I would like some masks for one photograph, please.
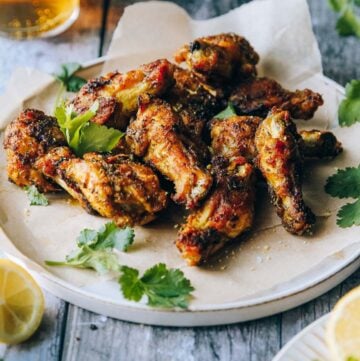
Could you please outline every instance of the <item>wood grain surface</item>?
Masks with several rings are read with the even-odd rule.
[[[92,313],[67,303],[47,293],[46,298],[46,312],[39,331],[27,342],[18,346],[0,346],[0,359],[7,361],[51,361],[55,360],[72,361],[103,361],[107,360],[142,361],[267,361],[272,359],[282,346],[307,325],[331,310],[338,299],[350,289],[360,284],[360,270],[359,270],[339,286],[317,299],[302,306],[281,314],[255,321],[226,326],[199,328],[177,328],[144,326],[116,320]],[[68,31],[54,38],[21,42],[0,38],[0,93],[4,88],[13,69],[19,66],[30,66],[49,72],[54,72],[62,62],[73,61],[83,62],[105,54],[113,32],[125,6],[134,1],[108,0],[83,0],[79,20]],[[311,12],[314,30],[318,40],[323,59],[324,73],[343,85],[349,80],[360,77],[360,40],[355,38],[340,38],[335,31],[336,17],[328,8],[325,0],[308,0]],[[182,6],[196,19],[204,19],[222,14],[248,1],[224,0],[178,0],[175,2]]]

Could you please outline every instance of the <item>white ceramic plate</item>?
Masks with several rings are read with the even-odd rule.
[[[308,326],[297,335],[283,347],[273,360],[274,361],[331,361],[329,352],[325,340],[325,334],[326,324],[329,318],[329,313]]]
[[[311,238],[292,237],[279,227],[266,228],[234,250],[236,257],[214,268],[200,269],[186,267],[178,255],[172,240],[162,238],[162,223],[141,229],[143,237],[135,242],[134,250],[121,256],[121,261],[142,270],[152,264],[162,261],[173,267],[181,267],[194,284],[196,292],[188,310],[166,310],[150,308],[143,303],[134,303],[123,299],[115,281],[98,277],[91,271],[62,268],[46,268],[42,262],[46,259],[61,260],[74,246],[74,239],[82,228],[95,228],[104,223],[104,219],[88,215],[79,207],[72,206],[59,197],[51,197],[51,207],[29,207],[24,193],[6,180],[4,154],[0,160],[1,173],[0,178],[0,247],[7,255],[28,268],[46,289],[62,299],[89,310],[128,321],[158,325],[183,326],[196,326],[234,323],[259,318],[292,308],[319,296],[341,282],[360,266],[360,246],[357,228],[354,234],[350,230],[340,231],[334,226],[335,218],[320,217],[320,231]],[[323,89],[331,90],[341,98],[344,89],[327,78],[320,78],[315,85]],[[339,236],[349,240],[347,245],[321,258],[322,247],[333,246]],[[295,261],[316,256],[319,260],[299,273]],[[101,60],[88,65],[84,71],[85,77],[92,77],[100,73]],[[55,93],[54,87],[44,89],[43,98],[53,98]],[[40,103],[33,99],[25,105],[44,107],[44,99]],[[265,237],[275,238],[270,245],[261,242]],[[271,212],[266,209],[265,225]],[[296,251],[298,246],[304,253]],[[336,230],[334,234],[328,227]],[[311,248],[312,252],[305,256]]]

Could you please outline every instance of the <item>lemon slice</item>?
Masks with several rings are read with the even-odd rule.
[[[29,338],[37,329],[41,321],[44,311],[44,299],[42,291],[28,272],[17,264],[7,259],[0,259],[0,342],[11,344],[19,343]]]
[[[329,322],[327,326],[326,339],[334,361],[360,360],[360,287],[357,287],[340,299],[331,314]]]

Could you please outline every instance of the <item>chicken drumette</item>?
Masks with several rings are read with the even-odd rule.
[[[182,122],[169,104],[162,100],[148,97],[141,97],[140,104],[136,119],[130,123],[126,135],[126,140],[129,145],[132,152],[143,159],[173,183],[175,187],[174,201],[180,204],[184,204],[189,208],[193,208],[203,199],[210,189],[212,182],[212,177],[199,163],[197,155],[194,151],[195,148],[188,146],[189,139],[185,139],[181,128]]]
[[[76,158],[68,147],[58,147],[51,150],[44,156],[38,159],[35,165],[43,174],[52,179],[64,189],[73,197],[90,213],[98,214],[104,217],[112,219],[119,227],[123,226],[148,223],[155,218],[156,213],[165,208],[167,201],[166,192],[160,189],[159,180],[152,170],[146,166],[131,160],[128,155],[119,154],[115,155],[103,155],[95,153],[86,153],[82,159]]]
[[[334,134],[328,131],[322,131],[314,129],[312,130],[303,130],[299,131],[299,135],[301,136],[302,140],[302,150],[305,158],[312,158],[316,159],[333,158],[342,152],[343,149],[341,143],[337,139]]]
[[[232,116],[225,119],[214,119],[211,123],[211,127],[212,147],[215,154],[221,154],[227,157],[232,155],[236,150],[240,150],[242,155],[251,162],[256,158],[257,152],[255,144],[255,137],[256,131],[262,120],[263,119],[255,116]],[[298,132],[301,139],[298,145],[300,147],[305,159],[316,159],[333,158],[343,151],[341,144],[331,132],[312,129],[314,130],[303,130]],[[241,132],[241,137],[237,135]]]
[[[7,156],[7,171],[9,180],[21,187],[31,185],[35,185],[40,191],[45,192],[59,191],[62,189],[49,179],[48,179],[39,171],[33,166],[36,159],[44,155],[51,149],[66,144],[66,140],[57,123],[56,118],[46,115],[41,111],[33,109],[26,109],[13,121],[7,127],[5,131],[4,146]]]
[[[175,59],[177,63],[186,62],[191,70],[205,77],[208,81],[217,83],[228,82],[238,79],[242,79],[256,75],[256,65],[259,61],[259,57],[250,44],[246,39],[233,33],[225,33],[217,35],[199,38],[179,49],[175,55]]]
[[[136,113],[138,106],[138,97],[143,94],[160,95],[164,93],[174,82],[173,74],[174,66],[165,59],[160,59],[123,74],[117,72],[113,72],[92,80],[83,86],[77,95],[72,101],[75,112],[81,113],[89,109],[95,101],[99,101],[99,107],[97,113],[92,121],[99,124],[104,124],[121,130],[125,130],[131,116]]]
[[[256,132],[255,139],[255,144],[257,152],[256,164],[267,183],[271,198],[273,203],[285,229],[291,233],[301,235],[310,229],[315,222],[315,217],[311,210],[305,205],[302,194],[301,180],[302,164],[302,157],[300,143],[301,139],[296,130],[296,126],[291,120],[289,112],[279,109],[273,108],[265,120],[261,122]]]
[[[211,136],[214,155],[212,162],[212,169],[215,176],[215,186],[204,202],[202,206],[189,215],[185,223],[180,230],[176,242],[177,247],[190,265],[196,265],[203,261],[223,247],[227,242],[238,237],[251,228],[253,222],[255,194],[255,175],[253,167],[247,158],[251,159],[254,147],[253,135],[261,118],[249,117],[249,123],[244,122],[244,126],[233,127],[231,132],[227,133],[225,139],[216,122],[212,122]],[[251,128],[256,127],[254,132]]]
[[[288,110],[294,119],[302,119],[306,120],[312,118],[316,110],[323,104],[323,100],[320,94],[309,89],[299,90],[292,92],[285,89],[278,83],[274,80],[264,77],[260,78],[251,78],[239,84],[232,92],[229,99],[240,114],[261,116],[265,117],[271,108],[275,106],[284,110]]]

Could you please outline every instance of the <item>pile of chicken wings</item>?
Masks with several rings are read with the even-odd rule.
[[[119,227],[147,224],[161,214],[171,201],[190,211],[177,236],[176,246],[190,265],[199,265],[230,241],[238,238],[251,229],[253,223],[257,183],[266,182],[275,209],[285,229],[292,234],[301,235],[310,231],[315,222],[315,216],[303,200],[301,179],[304,160],[311,158],[333,158],[343,150],[333,133],[317,130],[298,131],[293,119],[310,119],[323,101],[321,95],[308,89],[289,91],[272,79],[257,76],[258,55],[246,39],[231,32],[197,39],[179,49],[175,55],[176,65],[165,59],[157,60],[126,73],[113,72],[89,81],[70,102],[78,114],[85,112],[97,101],[100,106],[91,121],[124,131],[125,135],[110,154],[89,153],[77,158],[68,145],[55,118],[35,109],[26,109],[6,128],[4,143],[7,155],[7,168],[9,180],[21,187],[34,184],[41,192],[67,191],[87,212],[112,219]],[[216,118],[216,114],[226,108],[228,102],[232,102],[237,114]]]

